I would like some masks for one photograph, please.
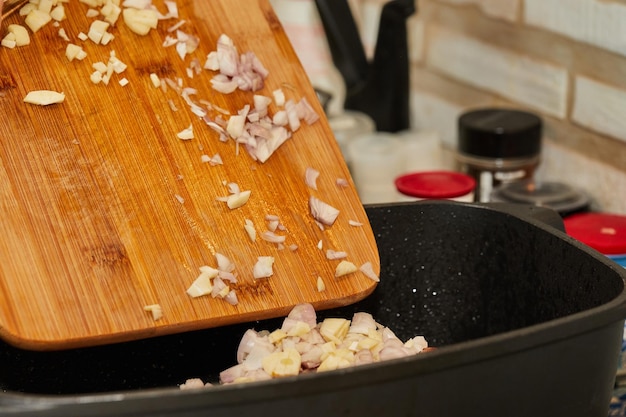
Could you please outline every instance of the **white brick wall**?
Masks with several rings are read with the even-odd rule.
[[[561,182],[577,188],[586,193],[592,200],[592,209],[626,215],[626,198],[624,198],[624,190],[626,190],[626,174],[592,159],[587,156],[555,144],[555,143],[547,139],[542,146],[542,159],[537,176],[539,180]]]
[[[560,118],[564,118],[566,114],[567,88],[567,71],[563,68],[508,50],[502,49],[452,31],[438,27],[429,32],[430,39],[427,57],[427,63],[442,72],[459,80]]]
[[[367,57],[369,58],[373,57],[379,30],[379,24],[381,12],[384,1],[378,0],[368,0],[362,2],[358,21],[360,21],[360,28],[363,45]]]
[[[443,0],[443,2],[456,5],[476,5],[485,15],[510,21],[516,21],[520,10],[521,0]]]
[[[575,102],[572,114],[572,119],[577,123],[598,132],[626,141],[626,90],[618,89],[613,87],[582,76],[577,76],[575,82]]]
[[[425,36],[425,26],[424,21],[415,15],[408,19],[407,25],[409,56],[410,62],[419,62],[423,60]]]
[[[626,4],[618,1],[604,0],[525,0],[524,15],[524,21],[529,24],[549,30],[579,41],[585,42],[626,56]]]
[[[413,91],[410,98],[411,116],[411,128],[421,131],[427,131],[432,130],[437,132],[442,142],[453,150],[457,145],[457,120],[460,115],[464,111],[463,107],[451,102],[444,100],[437,96],[421,91]]]

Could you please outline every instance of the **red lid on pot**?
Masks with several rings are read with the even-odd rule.
[[[477,182],[470,176],[460,173],[448,171],[425,171],[402,175],[396,178],[395,183],[397,190],[402,193],[409,196],[426,199],[446,199],[464,196],[473,192]]]
[[[626,254],[626,216],[594,212],[582,213],[569,216],[564,219],[564,225],[567,233],[574,238],[604,254],[608,255],[615,254]]]

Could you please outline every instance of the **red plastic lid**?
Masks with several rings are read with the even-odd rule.
[[[448,171],[426,171],[406,174],[396,178],[395,183],[397,190],[402,193],[409,196],[427,199],[444,199],[460,197],[469,194],[475,189],[476,181],[470,176],[460,173]]]
[[[565,218],[564,225],[567,233],[572,237],[606,255],[615,254],[626,254],[626,216],[593,212],[576,214]]]

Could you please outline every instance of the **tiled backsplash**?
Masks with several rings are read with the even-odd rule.
[[[409,19],[409,37],[412,87],[411,96],[412,127],[419,130],[436,130],[449,150],[454,149],[456,141],[456,122],[459,115],[468,109],[485,106],[501,106],[521,108],[540,114],[545,121],[545,136],[542,165],[538,174],[540,179],[564,182],[581,188],[592,196],[594,209],[626,214],[626,41],[626,0],[415,0],[419,11]],[[371,32],[377,30],[372,16],[385,0],[356,0],[353,5],[365,32],[363,38],[366,44],[375,38]]]

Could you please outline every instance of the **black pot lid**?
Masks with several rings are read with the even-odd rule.
[[[458,120],[458,149],[462,154],[485,158],[502,158],[507,159],[524,158],[538,156],[541,150],[541,144],[543,125],[542,120],[536,115],[532,113],[510,109],[488,108],[469,111],[460,116]]]
[[[560,213],[570,213],[584,209],[590,204],[590,199],[583,193],[566,184],[555,182],[517,181],[504,184],[496,189],[492,195],[492,200],[506,202],[530,204],[550,208]]]

